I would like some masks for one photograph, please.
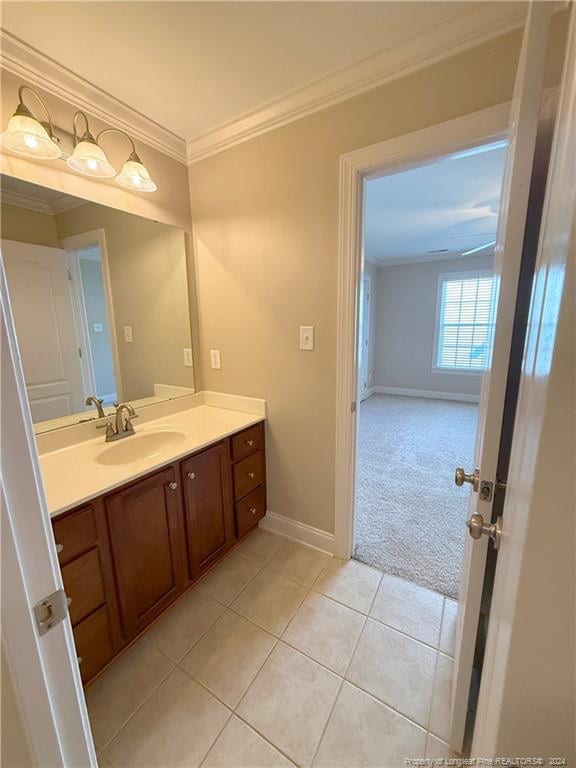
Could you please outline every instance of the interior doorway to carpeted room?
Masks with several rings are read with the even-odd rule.
[[[469,486],[461,489],[454,484],[455,467],[473,468],[482,376],[490,366],[496,290],[492,272],[506,142],[499,141],[440,157],[421,165],[372,176],[365,183],[363,209],[363,244],[364,264],[359,303],[359,399],[354,558],[385,572],[456,600],[458,596],[468,513]]]

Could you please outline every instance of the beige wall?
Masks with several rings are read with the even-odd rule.
[[[52,215],[22,208],[18,206],[0,203],[0,223],[2,238],[19,242],[25,242],[52,247],[58,247],[59,245],[55,219]]]
[[[188,293],[185,235],[180,229],[91,203],[55,216],[59,239],[101,228],[105,229],[110,269],[124,399],[131,400],[152,395],[154,382],[194,388],[193,369],[183,365],[183,348],[191,348],[190,313]],[[125,325],[133,326],[133,343],[125,343],[123,331]]]
[[[257,138],[193,165],[190,170],[197,278],[202,384],[207,389],[266,398],[270,406],[268,459],[269,509],[327,531],[334,531],[334,479],[337,237],[338,225],[338,160],[342,153],[506,101],[512,93],[521,34],[514,32]],[[298,351],[298,325],[316,325],[316,352]],[[222,371],[212,371],[208,365],[208,349],[222,350]],[[546,82],[556,81],[559,72],[553,67]]]
[[[139,141],[135,141],[138,153],[149,169],[158,186],[157,192],[150,194],[132,193],[119,187],[113,180],[104,182],[84,177],[70,170],[63,160],[43,162],[31,161],[0,151],[0,172],[92,201],[179,227],[187,231],[191,230],[191,215],[186,165]],[[0,98],[2,131],[18,104],[17,90],[21,84],[32,85],[22,78],[3,69],[0,73]],[[47,102],[55,125],[71,133],[73,117],[76,107],[51,94],[36,88]],[[110,135],[105,138],[105,150],[111,163],[119,170],[127,158],[130,150],[127,140],[121,136]],[[91,131],[95,135],[102,129],[110,126],[98,119],[89,116]],[[29,101],[31,108],[37,111],[32,96]]]
[[[432,372],[434,338],[436,325],[438,277],[441,273],[489,269],[492,265],[492,256],[473,257],[379,268],[377,281],[373,295],[376,303],[375,344],[375,370],[374,385],[379,386],[471,395],[480,395],[481,374],[443,373]]]

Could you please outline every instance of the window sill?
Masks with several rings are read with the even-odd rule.
[[[435,374],[460,375],[477,377],[481,377],[486,371],[482,371],[462,369],[445,368],[431,367],[431,373]]]

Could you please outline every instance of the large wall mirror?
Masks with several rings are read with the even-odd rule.
[[[176,228],[67,195],[0,174],[1,209],[0,230],[2,251],[31,412],[37,433],[66,426],[97,417],[97,405],[91,398],[101,401],[105,414],[114,410],[114,403],[127,401],[138,407],[193,393],[194,383],[185,233]]]

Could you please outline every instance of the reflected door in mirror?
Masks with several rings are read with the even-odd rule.
[[[78,346],[74,329],[74,319],[68,281],[67,255],[65,250],[25,243],[2,240],[2,250],[27,390],[33,421],[53,419],[84,410],[84,395]]]

